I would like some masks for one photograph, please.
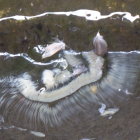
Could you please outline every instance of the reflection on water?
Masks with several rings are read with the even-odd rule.
[[[104,11],[104,5],[99,8],[90,8],[89,4],[86,9],[79,6],[81,8],[66,9],[56,8],[55,11],[52,6],[49,10],[45,10],[38,12],[34,11],[33,14],[30,14],[23,12],[25,7],[17,7],[21,10],[15,14],[10,8],[5,9],[5,16],[1,11],[0,26],[0,89],[0,134],[3,139],[28,139],[33,138],[31,139],[68,140],[83,140],[94,139],[98,140],[102,139],[106,140],[131,139],[138,140],[140,127],[137,125],[140,120],[138,116],[139,112],[139,100],[140,60],[139,21],[139,13],[127,11],[126,5],[121,2],[120,6],[126,8],[125,10],[117,9],[117,4],[107,1],[107,8],[111,6],[111,10],[108,12]],[[38,90],[45,85],[42,84],[41,78],[42,74],[45,69],[54,70],[55,74],[65,70],[73,72],[76,64],[82,64],[81,68],[85,67],[89,70],[87,58],[81,56],[81,52],[86,51],[93,50],[92,39],[99,30],[103,35],[108,44],[109,52],[105,58],[105,72],[102,79],[93,85],[88,85],[75,92],[76,93],[59,101],[50,104],[32,101],[25,98],[14,84],[17,79],[25,73],[30,75],[31,77],[30,81],[35,83],[38,87],[35,89]],[[54,41],[55,37],[66,43],[66,49],[71,56],[69,57],[74,67],[67,63],[66,57],[62,57],[62,51],[54,56],[43,60],[42,58],[43,50],[46,46]],[[61,86],[65,87],[70,81],[61,83],[59,87],[61,90]],[[30,7],[35,7],[36,2],[29,2]],[[83,84],[87,79],[85,75],[85,81],[82,81]],[[120,10],[126,12],[115,12]],[[57,90],[58,87],[50,90]],[[78,82],[74,85],[78,87]],[[112,9],[116,6],[116,10]],[[87,10],[89,9],[96,9],[94,10]],[[76,52],[70,50],[72,49],[76,51]],[[71,80],[75,80],[73,77]]]

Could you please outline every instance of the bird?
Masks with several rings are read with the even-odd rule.
[[[93,39],[93,43],[95,55],[96,54],[100,56],[104,56],[107,52],[108,47],[107,43],[104,39],[102,35],[100,35],[99,31]]]

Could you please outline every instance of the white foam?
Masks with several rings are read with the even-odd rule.
[[[20,91],[22,94],[23,95],[28,96],[32,96],[40,94],[38,93],[40,92],[36,91],[36,86],[31,80],[31,78],[29,74],[25,73],[26,74],[22,74],[24,75],[22,76],[18,78],[17,77],[18,85],[17,86]]]
[[[53,71],[49,70],[44,70],[42,74],[42,80],[47,89],[51,88],[55,86],[55,82],[54,75]]]
[[[80,17],[84,17],[86,20],[90,20],[94,21],[104,19],[109,18],[115,15],[121,15],[122,17],[122,22],[125,18],[126,19],[131,22],[133,22],[138,19],[140,18],[140,16],[138,15],[132,16],[131,13],[127,12],[113,12],[107,15],[102,15],[99,11],[84,9],[80,9],[75,11],[57,12],[44,12],[44,13],[33,16],[16,15],[15,16],[7,17],[0,18],[0,21],[12,19],[17,20],[21,20],[19,21],[26,20],[30,20],[36,18],[42,17],[48,15],[64,15],[68,16],[72,15]]]

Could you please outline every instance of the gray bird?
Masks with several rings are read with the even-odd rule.
[[[99,32],[97,34],[93,39],[94,51],[96,55],[100,56],[104,56],[107,52],[107,43],[104,39],[103,36],[101,36]]]

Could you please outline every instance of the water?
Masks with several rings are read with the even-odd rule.
[[[0,0],[0,77],[11,76],[17,76],[25,72],[29,72],[33,76],[35,80],[40,79],[41,72],[46,68],[51,69],[55,66],[64,67],[63,59],[58,59],[58,55],[42,61],[41,54],[43,52],[38,52],[34,49],[39,46],[44,47],[52,42],[57,38],[65,42],[68,50],[72,49],[78,52],[81,51],[88,51],[93,49],[92,39],[98,31],[103,35],[108,44],[109,54],[122,54],[127,52],[130,57],[128,61],[133,62],[130,58],[135,59],[139,58],[140,42],[139,36],[140,18],[139,0],[135,0],[135,2],[128,0],[127,2],[121,1],[114,2],[107,0],[95,1],[73,0],[69,1],[59,0],[59,2],[54,0],[39,0],[30,0],[26,1],[8,0],[4,1]],[[139,93],[133,95],[131,91],[131,85],[128,80],[125,88],[119,88],[118,91],[127,94],[129,93],[130,97],[122,103],[120,105],[112,103],[112,105],[105,105],[107,110],[114,108],[119,110],[110,117],[101,117],[98,111],[101,107],[101,105],[97,106],[92,106],[95,104],[89,104],[83,99],[81,99],[83,110],[76,113],[66,120],[55,127],[52,125],[51,127],[45,126],[46,128],[44,132],[44,124],[34,124],[36,128],[26,128],[29,120],[29,124],[35,122],[29,116],[33,114],[37,114],[30,104],[23,109],[25,113],[31,110],[31,114],[28,116],[30,119],[26,121],[25,126],[21,124],[24,123],[24,117],[20,116],[21,123],[16,123],[12,116],[8,121],[7,117],[0,116],[0,139],[31,139],[68,140],[92,139],[103,140],[125,140],[123,139],[132,140],[137,140],[140,138],[139,115],[140,111],[139,110],[140,103],[139,102]],[[19,105],[12,111],[10,109],[4,113],[9,115],[17,111],[17,117],[19,112],[22,114],[21,109],[23,105]],[[138,79],[134,83],[137,91],[140,91],[139,86],[139,73],[136,71]],[[61,113],[69,107],[67,105],[62,112],[58,105],[58,110],[60,110],[59,116],[67,117],[68,113]],[[11,101],[9,97],[8,103],[12,102],[15,98],[10,95]],[[39,110],[41,108],[41,104],[36,104]],[[0,114],[2,113],[4,108],[1,107]],[[48,117],[50,121],[55,118]],[[75,100],[78,100],[78,96],[75,96]],[[24,100],[20,98],[23,103],[24,107]],[[95,86],[92,90],[96,90]],[[93,108],[97,108],[95,112]],[[49,105],[54,107],[54,104]],[[137,68],[139,66],[132,66]],[[0,99],[2,102],[2,96]],[[75,102],[72,99],[71,102]]]

